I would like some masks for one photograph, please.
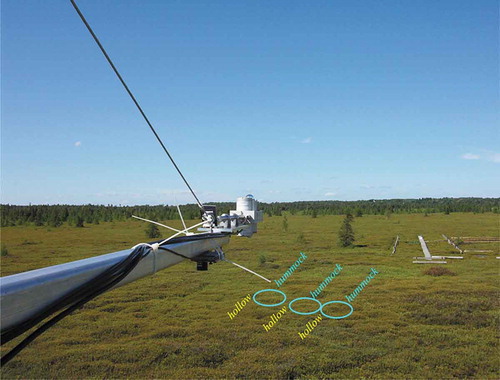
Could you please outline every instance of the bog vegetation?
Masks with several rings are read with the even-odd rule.
[[[338,246],[338,232],[344,219],[344,215],[325,215],[318,209],[317,218],[281,211],[283,216],[267,217],[259,227],[259,232],[250,239],[233,237],[225,252],[229,259],[255,270],[271,280],[279,279],[302,251],[309,257],[280,288],[290,300],[309,295],[339,263],[344,269],[318,296],[318,301],[342,300],[356,288],[373,267],[380,273],[353,301],[354,312],[350,317],[340,320],[323,320],[303,341],[298,335],[316,315],[306,316],[286,313],[272,329],[266,332],[262,326],[277,309],[260,307],[251,302],[232,320],[227,315],[244,296],[274,286],[225,262],[211,265],[208,272],[196,272],[195,263],[188,261],[100,296],[49,330],[2,369],[2,378],[19,378],[272,378],[281,379],[304,378],[461,378],[496,379],[500,377],[499,318],[498,243],[477,243],[478,248],[494,252],[478,254],[464,253],[465,258],[435,269],[412,264],[413,257],[422,255],[417,235],[424,235],[433,255],[456,255],[457,251],[440,236],[498,236],[498,213],[452,213],[404,214],[394,209],[389,219],[384,211],[372,216],[364,209],[362,217],[354,217],[356,240],[352,247],[343,248]],[[98,224],[85,222],[82,229],[64,223],[61,227],[22,225],[2,228],[2,241],[8,249],[8,255],[2,257],[2,276],[124,249],[146,240],[144,222],[125,218]],[[395,255],[390,254],[396,234],[401,240]],[[174,220],[166,223],[180,229],[181,221]],[[2,348],[3,354],[17,342],[10,342]],[[304,303],[296,306],[305,312],[310,305]],[[284,214],[287,218],[287,228],[283,229]],[[170,233],[160,228],[163,238]],[[471,242],[466,249],[476,247]],[[335,313],[334,305],[328,312]]]

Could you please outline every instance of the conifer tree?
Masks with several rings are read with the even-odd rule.
[[[159,238],[160,236],[160,232],[158,228],[155,224],[149,224],[146,230],[145,231],[148,238]]]
[[[347,247],[352,246],[353,243],[355,239],[354,232],[354,231],[351,225],[353,218],[351,214],[347,214],[343,221],[338,233],[339,239],[339,243],[341,247]]]
[[[283,218],[282,227],[284,232],[287,232],[288,230],[288,220],[286,215],[284,215]]]
[[[81,216],[77,216],[75,219],[75,227],[80,227],[78,228],[84,227],[84,220]]]

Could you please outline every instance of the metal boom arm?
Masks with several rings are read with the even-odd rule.
[[[1,327],[2,331],[23,322],[56,300],[80,286],[108,268],[124,259],[131,253],[133,249],[127,249],[121,251],[58,265],[7,276],[0,278],[0,299],[2,311],[1,316]],[[148,255],[120,282],[114,287],[118,287],[179,263],[187,258],[193,259],[202,254],[220,249],[223,245],[229,243],[230,234],[213,234],[209,233],[183,237],[174,239],[161,246],[167,248],[169,251],[160,249],[158,253]],[[174,254],[170,251],[176,252],[180,255]]]

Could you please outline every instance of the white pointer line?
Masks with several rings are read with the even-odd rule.
[[[251,273],[265,280],[270,283],[271,283],[271,280],[270,280],[255,272],[247,268],[243,267],[243,266],[231,261],[225,258],[223,260],[234,265]]]

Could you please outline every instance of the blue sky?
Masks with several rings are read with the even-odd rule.
[[[252,192],[261,201],[336,200],[462,196],[496,197],[500,188],[498,1],[473,1],[189,1],[78,0],[78,4],[202,201],[232,201],[237,197]],[[68,1],[3,0],[2,5],[2,132],[1,137],[2,203],[141,204],[190,203],[194,202]]]

